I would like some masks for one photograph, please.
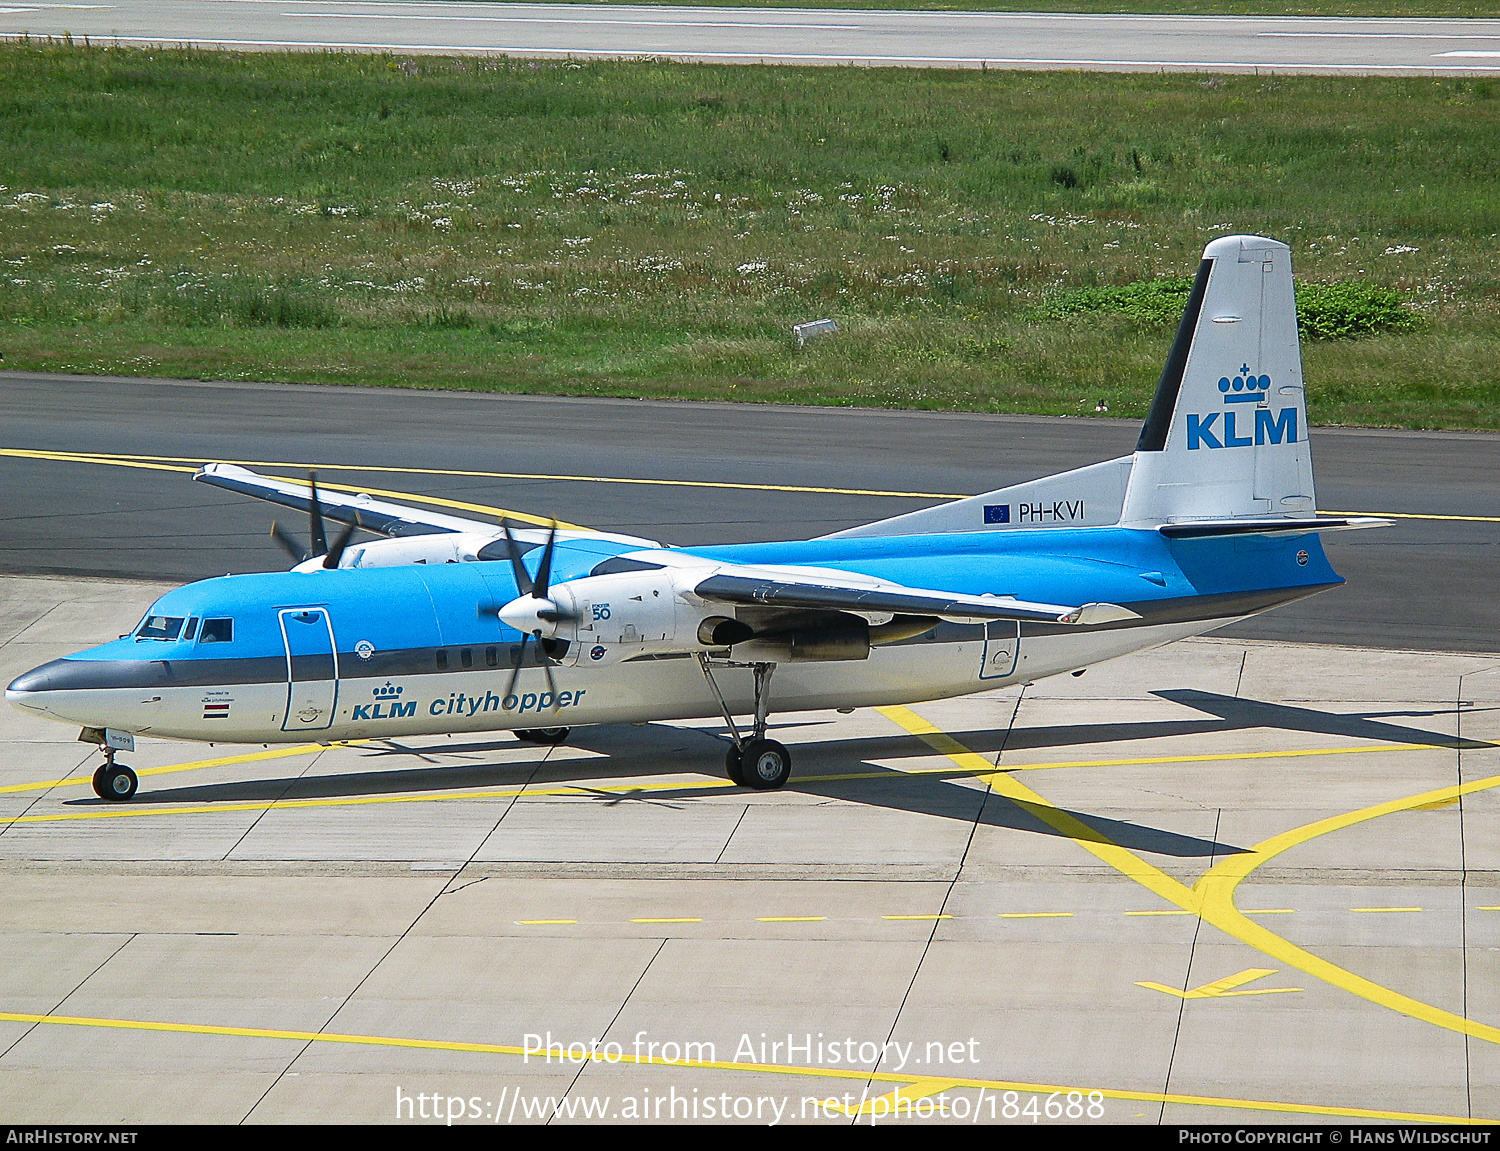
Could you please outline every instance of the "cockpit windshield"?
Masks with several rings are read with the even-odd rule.
[[[152,614],[146,617],[135,634],[136,639],[177,640],[186,617],[172,617]]]

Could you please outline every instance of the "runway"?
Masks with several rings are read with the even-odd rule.
[[[1136,421],[541,397],[50,375],[0,372],[0,571],[184,581],[232,572],[279,569],[288,562],[267,536],[273,517],[304,533],[295,515],[189,481],[203,461],[236,461],[295,476],[315,465],[324,481],[465,504],[482,520],[509,509],[681,544],[805,538],[1130,452],[1139,431]],[[1219,633],[1235,636],[1426,650],[1492,651],[1500,647],[1500,512],[1494,480],[1500,473],[1500,435],[1314,428],[1311,441],[1321,509],[1402,516],[1394,528],[1329,535],[1325,546],[1348,585]]]
[[[63,36],[126,44],[190,45],[256,50],[471,53],[540,57],[607,58],[655,57],[704,62],[840,65],[1365,74],[1485,74],[1500,70],[1500,21],[1100,15],[590,5],[310,0],[121,0],[97,5],[23,2],[0,4],[0,36]]]

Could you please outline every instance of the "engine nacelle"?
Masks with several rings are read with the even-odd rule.
[[[789,663],[866,660],[871,650],[869,628],[845,627],[803,629],[761,637],[734,646],[731,657],[737,661]]]

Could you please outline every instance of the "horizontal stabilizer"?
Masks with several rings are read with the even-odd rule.
[[[1319,517],[1292,519],[1235,519],[1194,521],[1161,525],[1157,529],[1164,537],[1182,539],[1248,535],[1280,535],[1313,532],[1360,529],[1392,526],[1392,521],[1376,517]]]
[[[378,500],[364,494],[353,496],[330,491],[321,485],[318,493],[322,516],[347,524],[356,523],[367,531],[390,536],[406,536],[447,532],[462,532],[485,526],[463,518],[425,512]],[[193,476],[196,481],[306,512],[311,508],[307,482],[285,480],[263,476],[244,468],[226,464],[208,464]]]

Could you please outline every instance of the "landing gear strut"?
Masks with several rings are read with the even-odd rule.
[[[98,798],[118,802],[128,801],[136,794],[139,782],[136,773],[126,765],[115,761],[115,749],[105,744],[102,748],[106,762],[98,768],[92,778],[93,789]]]
[[[776,666],[773,662],[730,666],[749,667],[753,670],[755,686],[755,708],[752,735],[747,739],[741,735],[713,674],[707,654],[699,652],[698,659],[703,673],[719,703],[733,742],[726,756],[726,768],[729,778],[737,784],[759,790],[770,790],[782,787],[788,781],[793,761],[789,750],[779,742],[766,738],[770,682]]]

